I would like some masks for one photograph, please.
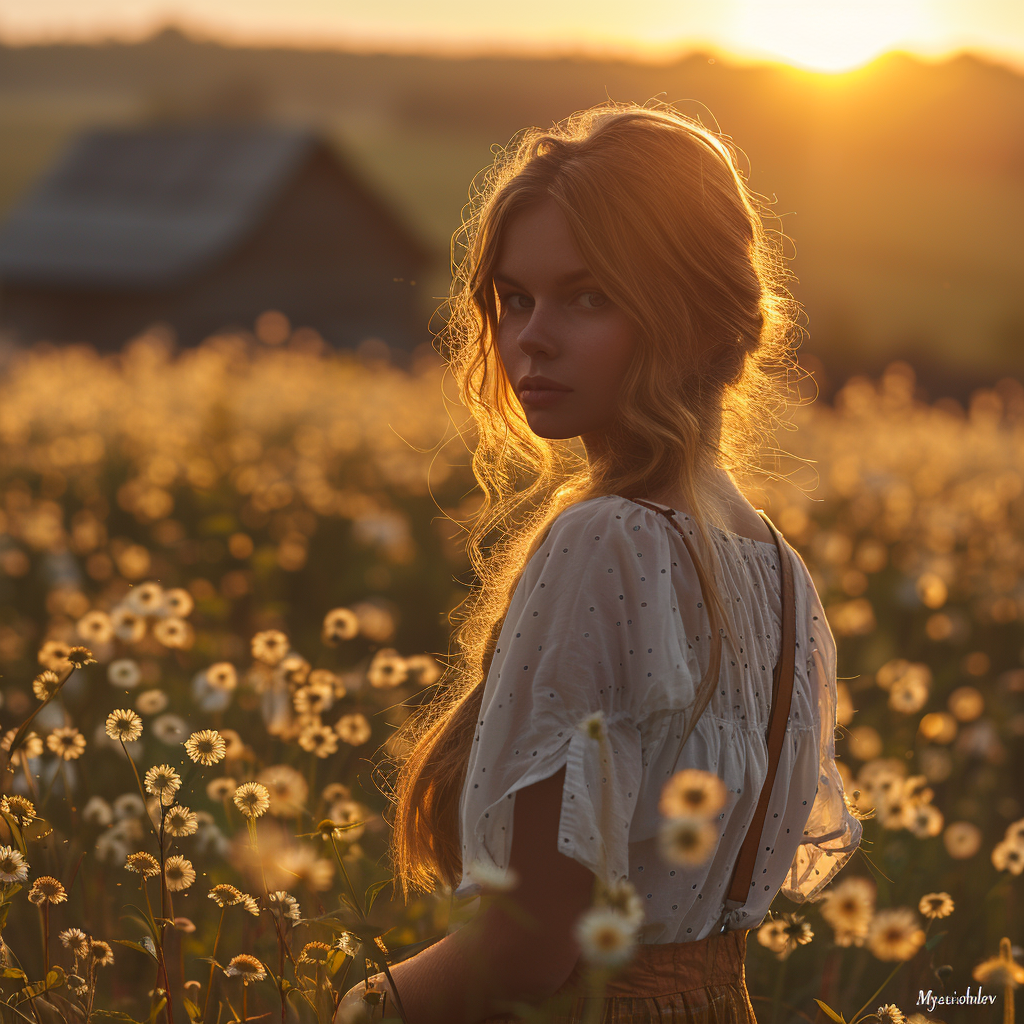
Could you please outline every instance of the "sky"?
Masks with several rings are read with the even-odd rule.
[[[937,59],[966,49],[1024,69],[1024,0],[631,0],[490,0],[375,0],[371,3],[349,0],[1,0],[0,37],[12,43],[60,39],[141,38],[170,23],[196,34],[237,43],[461,53],[473,52],[594,53],[662,60],[696,48],[708,48],[748,60],[772,59],[816,70],[840,72],[861,66],[885,51],[899,49]]]

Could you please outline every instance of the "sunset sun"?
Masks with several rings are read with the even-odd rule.
[[[769,4],[759,0],[742,0],[735,15],[735,40],[740,44],[797,66],[817,71],[838,72],[861,66],[880,54],[928,34],[931,27],[922,0],[860,0],[854,3],[849,0],[781,0]]]

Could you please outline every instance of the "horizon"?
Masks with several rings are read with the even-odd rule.
[[[870,29],[874,34],[854,35],[844,9],[832,8],[833,23],[820,22],[785,36],[783,24],[764,20],[765,8],[753,7],[743,23],[736,13],[737,5],[754,0],[732,0],[732,21],[723,16],[716,32],[705,9],[702,31],[627,36],[589,26],[513,36],[480,30],[445,35],[441,32],[334,25],[333,30],[303,30],[303,19],[264,18],[265,24],[239,24],[224,16],[220,20],[188,14],[181,2],[173,12],[167,6],[144,17],[45,18],[47,4],[35,3],[36,19],[29,18],[26,4],[15,17],[11,3],[0,17],[0,44],[13,48],[66,45],[136,45],[173,31],[193,42],[242,49],[268,49],[464,59],[566,59],[625,62],[655,66],[671,64],[697,54],[739,66],[773,65],[830,76],[860,71],[887,56],[900,55],[931,65],[966,56],[1024,74],[1024,16],[1016,15],[1000,0],[990,0],[989,7],[1007,7],[1001,45],[994,44],[995,31],[942,32],[934,22],[926,27],[923,16],[915,38],[908,16]],[[794,19],[803,0],[783,0],[770,8],[773,15],[788,12]],[[748,39],[757,27],[756,37],[766,41],[754,46]],[[59,7],[66,0],[49,0],[49,8]],[[233,0],[221,0],[220,7],[229,9]],[[277,7],[274,0],[263,7]]]

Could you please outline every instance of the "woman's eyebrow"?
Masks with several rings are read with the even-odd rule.
[[[594,277],[589,269],[584,267],[568,272],[555,280],[557,284],[570,284],[580,280]],[[497,271],[492,275],[494,280],[510,285],[517,288],[526,288],[510,277]]]

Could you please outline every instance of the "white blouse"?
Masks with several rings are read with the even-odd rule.
[[[683,539],[664,515],[615,494],[576,503],[556,517],[544,542],[527,563],[512,597],[489,670],[460,805],[463,875],[456,897],[479,894],[482,879],[507,870],[511,847],[515,792],[566,768],[558,833],[559,850],[610,882],[628,876],[646,906],[639,941],[649,943],[696,941],[709,934],[724,907],[730,876],[767,775],[767,731],[773,673],[781,642],[781,586],[776,545],[711,529],[723,560],[724,591],[735,599],[742,663],[723,640],[721,681],[684,746],[680,743],[691,712],[684,710],[709,663],[711,633],[698,579]],[[785,543],[794,570],[797,639],[796,671],[788,726],[747,901],[724,917],[727,930],[759,926],[778,890],[797,903],[815,898],[858,848],[862,827],[846,806],[833,748],[836,719],[836,648],[817,593],[801,556]],[[688,766],[718,773],[729,793],[717,846],[710,859],[695,868],[667,862],[658,854],[659,798],[664,781]],[[602,764],[600,745],[577,726],[596,711],[603,712],[611,756]],[[676,512],[681,527],[688,528],[689,517]]]

